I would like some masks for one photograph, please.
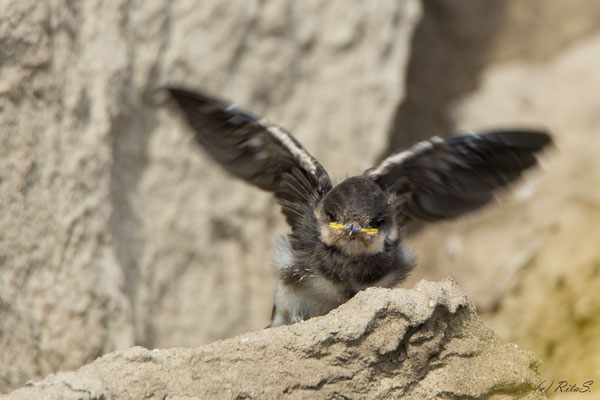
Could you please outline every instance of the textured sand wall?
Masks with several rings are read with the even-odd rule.
[[[2,2],[0,20],[0,391],[57,370],[75,368],[109,351],[138,344],[151,347],[194,346],[267,325],[275,286],[271,262],[274,238],[287,230],[271,197],[231,179],[196,148],[186,127],[155,89],[170,82],[208,89],[288,127],[337,176],[365,169],[385,147],[387,126],[404,90],[404,74],[411,34],[420,14],[420,2],[306,1],[54,1],[19,0]]]

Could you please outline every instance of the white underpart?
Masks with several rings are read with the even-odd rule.
[[[399,165],[403,163],[407,160],[422,152],[431,148],[436,144],[442,143],[444,140],[436,136],[428,140],[419,142],[408,149],[394,154],[387,158],[376,168],[367,174],[371,177],[377,177],[387,172],[390,167]]]
[[[300,283],[296,285],[286,285],[280,280],[278,281],[275,296],[275,314],[272,321],[272,326],[278,326],[297,322],[317,316],[324,315],[341,304],[348,300],[345,287],[330,280],[317,271],[311,270],[306,270],[299,279]],[[278,271],[293,267],[294,257],[289,240],[287,236],[280,236],[276,244],[275,266]],[[376,282],[368,284],[349,283],[354,291],[359,291],[371,287],[384,287],[389,288],[394,286],[398,279],[398,270],[393,269]],[[397,250],[401,259],[408,265],[412,263],[413,257],[409,247],[401,246]],[[397,232],[394,228],[388,238],[393,241],[397,236]]]
[[[279,236],[277,239],[276,244],[275,265],[278,270],[288,268],[292,265],[294,261],[294,257],[292,252],[291,245],[287,236]]]
[[[317,166],[311,156],[301,148],[297,146],[291,138],[288,132],[279,126],[265,119],[260,119],[259,124],[266,128],[268,132],[282,144],[293,155],[295,159],[299,160],[303,168],[315,175],[317,168]]]
[[[323,315],[347,300],[343,295],[343,287],[332,282],[317,271],[308,271],[300,278],[301,284],[292,286],[286,285],[280,280],[278,281],[275,296],[275,313],[272,323],[272,327],[301,321],[316,316]],[[288,239],[285,235],[277,239],[276,247],[275,264],[278,271],[292,267],[294,259],[293,253]]]

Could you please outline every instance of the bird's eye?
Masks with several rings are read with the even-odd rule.
[[[336,216],[334,212],[328,211],[330,212],[326,212],[326,215],[330,222],[335,222],[336,220]]]
[[[383,218],[376,218],[371,221],[371,226],[377,228],[378,228],[382,227],[385,223],[385,219]]]

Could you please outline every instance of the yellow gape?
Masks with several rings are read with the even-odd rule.
[[[378,229],[372,228],[363,228],[359,231],[362,233],[369,235],[378,233]],[[330,221],[329,226],[340,230],[345,230],[345,226],[337,223],[331,222]]]
[[[378,229],[374,228],[362,228],[360,231],[360,232],[368,235],[373,234],[374,234],[378,233]]]

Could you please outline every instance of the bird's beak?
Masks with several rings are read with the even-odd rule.
[[[365,234],[370,235],[377,234],[380,230],[373,228],[361,228],[360,225],[353,223],[349,223],[344,225],[330,221],[329,226],[339,230],[344,230],[350,236],[351,236],[359,232]]]
[[[348,236],[352,236],[357,233],[361,231],[361,227],[357,224],[353,223],[347,223],[349,224],[345,224],[344,227]]]

